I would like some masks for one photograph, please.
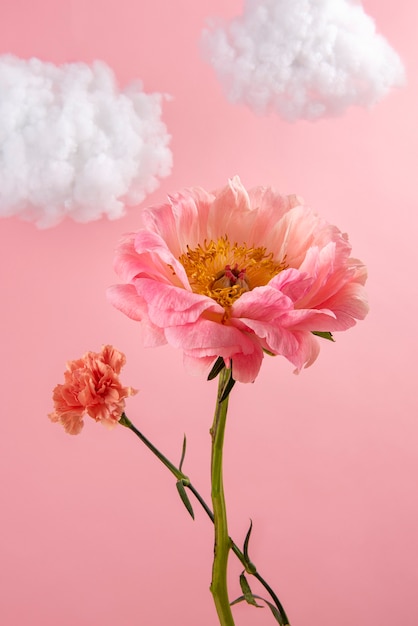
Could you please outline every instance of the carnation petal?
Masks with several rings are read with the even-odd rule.
[[[125,398],[135,394],[136,390],[130,387],[123,387],[119,378],[120,371],[126,360],[124,354],[117,350],[112,345],[105,345],[100,353],[88,352],[82,358],[67,363],[67,369],[64,375],[66,382],[62,385],[57,385],[53,392],[54,412],[49,414],[51,421],[61,423],[69,434],[78,434],[83,426],[83,415],[87,414],[95,420],[110,425],[117,423],[123,414],[125,405]]]

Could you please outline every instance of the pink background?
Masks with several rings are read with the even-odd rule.
[[[240,544],[253,519],[252,558],[280,596],[294,625],[366,626],[392,623],[414,626],[418,623],[417,588],[417,474],[417,230],[418,6],[410,0],[364,0],[365,9],[403,59],[408,75],[408,87],[392,93],[371,111],[352,110],[341,119],[289,125],[275,117],[259,118],[243,107],[228,104],[210,66],[202,61],[197,48],[201,30],[210,15],[234,16],[241,10],[242,1],[192,0],[137,2],[130,0],[3,0],[0,23],[0,51],[55,62],[105,60],[114,70],[121,85],[141,77],[145,90],[171,93],[174,99],[164,107],[164,118],[173,137],[174,172],[144,204],[162,203],[167,193],[192,184],[216,189],[237,172],[247,186],[262,184],[302,195],[311,206],[350,235],[355,254],[368,263],[371,312],[367,320],[323,347],[317,363],[297,377],[284,359],[266,359],[255,385],[237,385],[232,397],[226,444],[226,487],[232,536]],[[139,327],[106,304],[105,288],[116,280],[112,269],[113,251],[121,234],[139,227],[140,207],[118,222],[100,221],[81,226],[68,220],[54,229],[39,231],[31,224],[8,218],[0,222],[2,417],[0,428],[0,623],[9,626],[139,626],[213,626],[217,621],[209,591],[212,544],[212,526],[196,505],[196,522],[191,521],[178,498],[172,477],[126,429],[109,431],[89,421],[79,437],[71,437],[45,417],[51,409],[51,390],[62,378],[65,361],[111,342],[128,355],[123,381],[141,390],[126,409],[130,418],[174,460],[178,460],[184,431],[189,445],[185,468],[205,496],[209,497],[209,435],[216,384],[189,377],[183,370],[181,353],[171,348],[143,349]],[[234,609],[237,626],[274,624],[269,611],[240,605]],[[237,597],[239,567],[232,555],[230,592]]]

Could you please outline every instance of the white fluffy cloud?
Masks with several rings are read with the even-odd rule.
[[[243,14],[226,23],[213,23],[203,34],[203,52],[213,66],[229,100],[247,105],[256,112],[261,114],[274,111],[290,122],[300,118],[312,120],[323,117],[340,115],[350,105],[369,106],[377,102],[394,86],[400,86],[404,81],[404,70],[400,58],[383,37],[376,32],[374,21],[365,13],[361,3],[354,0],[246,0]]]
[[[23,60],[11,55],[0,56],[0,216],[18,215],[24,219],[35,221],[40,228],[53,226],[67,216],[79,222],[87,222],[105,215],[111,220],[123,216],[125,206],[136,205],[159,185],[159,178],[167,176],[171,172],[172,154],[168,146],[170,138],[161,119],[163,95],[143,93],[141,82],[134,82],[122,91],[118,90],[112,70],[102,62],[95,62],[91,65],[74,63],[58,66],[35,59]]]

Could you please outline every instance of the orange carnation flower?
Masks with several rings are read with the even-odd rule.
[[[119,375],[126,360],[125,355],[110,345],[105,345],[100,353],[88,352],[80,359],[67,362],[67,369],[64,374],[65,382],[56,386],[53,392],[54,411],[47,416],[54,422],[61,423],[68,434],[78,434],[84,425],[82,416],[86,413],[95,420],[112,427],[120,420],[125,408],[125,398],[138,392],[130,387],[123,387],[119,379]]]

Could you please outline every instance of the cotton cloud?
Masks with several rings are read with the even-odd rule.
[[[35,222],[41,228],[53,226],[67,216],[79,222],[89,222],[105,215],[112,220],[124,215],[125,207],[136,205],[159,185],[159,178],[167,176],[171,171],[172,155],[168,146],[170,138],[161,117],[163,96],[159,94],[145,94],[140,82],[134,82],[122,91],[118,90],[112,70],[102,62],[95,62],[91,65],[74,63],[58,66],[35,59],[25,60],[9,55],[0,56],[0,217],[15,215]]]
[[[371,106],[388,93],[391,87],[403,85],[404,71],[400,58],[383,37],[377,33],[374,22],[364,11],[360,3],[353,0],[246,0],[243,15],[224,23],[212,24],[203,34],[203,52],[214,68],[230,101],[245,104],[259,114],[275,112],[290,122],[301,118],[311,120],[323,117],[341,115],[350,105]]]

